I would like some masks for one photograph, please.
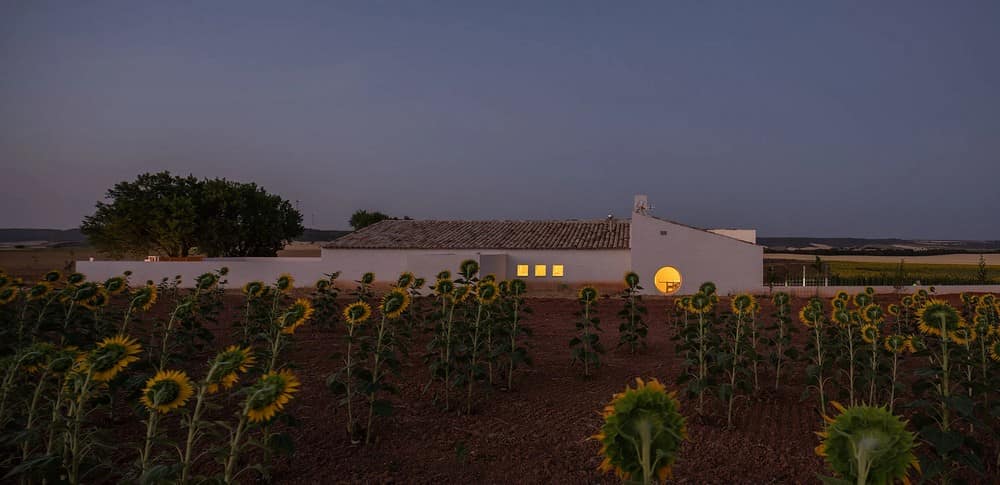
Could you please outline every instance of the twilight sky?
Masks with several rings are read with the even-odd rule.
[[[1000,239],[1000,1],[673,2],[401,1],[314,2],[186,1],[57,2],[13,0],[0,5],[0,227],[75,227],[113,183],[156,170],[251,181],[300,204],[307,227],[344,228],[353,209],[367,208],[420,219],[528,219],[628,217],[633,193],[647,193],[658,216],[702,227],[756,227],[761,235]]]

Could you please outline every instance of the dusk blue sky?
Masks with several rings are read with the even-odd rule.
[[[307,226],[340,229],[357,207],[428,219],[541,219],[627,217],[634,193],[647,193],[659,216],[702,227],[755,227],[761,235],[1000,239],[1000,1],[723,2],[439,1],[280,2],[214,1],[14,2],[0,2],[0,227],[75,227],[113,183],[158,170],[255,182],[299,204]]]

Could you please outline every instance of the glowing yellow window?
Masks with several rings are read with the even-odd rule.
[[[545,277],[547,273],[547,270],[546,265],[542,264],[538,265],[535,265],[534,272],[534,276],[537,277]]]
[[[563,277],[564,275],[564,266],[560,264],[558,265],[552,265],[552,276],[555,277]]]
[[[517,267],[517,271],[516,273],[518,277],[525,277],[529,276],[529,265],[525,264],[518,264]]]

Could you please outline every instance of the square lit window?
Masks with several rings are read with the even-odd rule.
[[[547,270],[546,265],[542,264],[538,265],[535,265],[534,272],[534,276],[537,277],[545,277],[547,273]]]
[[[518,264],[517,267],[517,271],[516,273],[518,277],[525,277],[529,276],[529,265],[525,264]]]
[[[563,277],[564,275],[564,266],[560,264],[556,265],[552,265],[552,276],[555,277]]]

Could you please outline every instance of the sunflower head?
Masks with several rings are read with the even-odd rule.
[[[481,279],[482,282],[496,282],[496,278],[495,274],[489,273],[491,274],[484,275]]]
[[[27,291],[27,298],[32,301],[43,299],[52,293],[53,285],[49,282],[44,280],[37,283]]]
[[[878,340],[879,336],[879,331],[877,326],[871,323],[867,323],[862,325],[860,331],[862,339],[867,343],[874,344]]]
[[[126,290],[128,286],[128,282],[125,276],[115,276],[106,280],[102,285],[113,295],[118,295],[122,293]]]
[[[494,302],[499,297],[499,289],[496,283],[489,281],[479,283],[477,291],[477,299],[481,304],[488,305]]]
[[[1000,339],[993,339],[989,345],[988,352],[991,359],[996,362],[1000,362]]]
[[[844,328],[851,326],[853,322],[852,316],[850,311],[844,308],[836,308],[830,313],[831,321]]]
[[[319,291],[325,291],[329,288],[331,284],[329,280],[325,279],[320,279],[318,280],[317,280],[314,286]]]
[[[752,312],[756,305],[756,300],[752,295],[744,293],[734,296],[731,300],[730,304],[732,312],[737,315],[745,315]]]
[[[168,370],[170,371],[160,371],[146,382],[140,401],[150,411],[165,414],[175,409],[182,407],[193,394],[193,384],[183,371]]]
[[[300,383],[296,376],[289,370],[281,370],[276,372],[272,371],[264,375],[251,389],[246,405],[246,415],[250,422],[263,422],[269,420],[282,410],[287,403],[291,401],[293,394],[298,391]]]
[[[343,311],[344,320],[351,326],[363,323],[370,318],[372,311],[370,305],[363,301],[357,301],[346,306]]]
[[[418,290],[423,288],[426,283],[426,282],[425,278],[418,277],[413,280],[413,281],[410,286],[413,289]]]
[[[949,338],[956,343],[962,345],[966,345],[975,341],[978,337],[976,330],[964,322],[958,326],[955,330],[949,332]]]
[[[957,329],[964,323],[958,311],[948,303],[938,300],[930,300],[917,311],[917,319],[919,323],[918,327],[921,332],[926,335],[932,335],[942,337],[942,330],[949,334]]]
[[[248,299],[252,299],[260,297],[264,292],[265,288],[265,284],[261,281],[250,281],[243,286],[242,291]]]
[[[915,305],[914,297],[910,295],[906,295],[901,298],[900,303],[903,307],[907,308],[911,308]]]
[[[869,305],[873,302],[872,295],[866,291],[861,293],[856,294],[853,299],[853,302],[856,308],[863,308]]]
[[[466,301],[472,292],[471,288],[468,286],[456,286],[452,292],[451,297],[454,301],[462,302]]]
[[[900,315],[901,311],[900,306],[896,304],[890,304],[887,308],[887,312],[891,315],[896,316]]]
[[[361,277],[360,282],[363,284],[368,285],[373,284],[374,280],[375,282],[375,277],[374,273],[370,272],[365,272]]]
[[[451,275],[450,271],[446,270],[443,270],[436,275],[436,279],[438,280],[447,279],[451,279]]]
[[[825,430],[817,434],[824,440],[816,449],[817,455],[824,457],[828,467],[841,478],[850,483],[891,483],[908,480],[909,468],[920,466],[914,453],[915,435],[905,430],[906,422],[888,412],[884,407],[855,406],[848,409],[832,400],[831,405],[841,413],[834,418],[823,416],[828,423]],[[866,477],[858,477],[859,470],[868,470]]]
[[[134,301],[135,305],[144,311],[148,311],[156,303],[158,291],[156,286],[152,284],[148,284],[137,291]]]
[[[883,322],[884,316],[881,306],[875,303],[871,303],[861,309],[861,316],[864,321],[870,324],[877,325]]]
[[[592,303],[596,300],[598,296],[598,292],[594,287],[590,286],[585,286],[580,288],[578,292],[578,300],[583,303],[588,304]]]
[[[109,381],[131,363],[139,360],[137,355],[141,353],[141,347],[136,340],[124,335],[106,338],[95,347],[86,357],[86,367],[92,374],[92,380],[99,382]]]
[[[840,300],[846,302],[850,300],[848,293],[842,290],[841,291],[837,291],[833,299],[836,300]]]
[[[291,291],[294,286],[294,278],[291,274],[287,273],[282,273],[276,281],[275,286],[280,292],[285,293]]]
[[[438,279],[434,285],[434,289],[435,293],[439,296],[450,296],[454,290],[455,286],[453,282],[449,279],[445,278],[443,279]]]
[[[822,302],[817,298],[813,298],[801,308],[799,314],[799,320],[806,326],[811,328],[822,324],[823,314]]]
[[[461,262],[459,268],[459,273],[463,278],[467,279],[471,279],[476,276],[479,271],[480,267],[478,262],[472,259],[468,259]]]
[[[52,283],[59,282],[62,278],[62,273],[57,270],[51,270],[44,274],[42,278],[45,281]]]
[[[292,304],[280,319],[279,324],[281,327],[281,332],[285,334],[293,334],[297,328],[304,324],[310,319],[314,312],[313,306],[309,300],[305,298],[299,298]]]
[[[239,380],[239,374],[247,372],[253,365],[256,361],[255,357],[251,348],[233,345],[228,347],[217,355],[213,363],[213,368],[212,375],[207,377],[208,385],[207,391],[211,394],[218,392],[219,389],[229,389]]]
[[[386,318],[391,319],[399,318],[408,307],[410,303],[410,295],[404,288],[394,287],[387,292],[382,298],[379,310]]]
[[[415,278],[414,274],[408,271],[400,274],[397,280],[397,287],[404,288],[409,288],[412,284]]]
[[[515,279],[510,281],[510,293],[515,296],[522,295],[526,292],[526,284],[524,280],[520,279]]]
[[[634,289],[638,287],[639,283],[639,275],[632,271],[630,271],[625,273],[623,280],[627,288]]]
[[[86,280],[86,276],[80,273],[75,272],[70,274],[67,278],[67,282],[72,285],[76,285],[82,283]]]
[[[717,289],[716,285],[712,282],[708,281],[710,282],[705,282],[701,284],[699,288],[699,292],[704,293],[711,296],[715,294]]]
[[[19,290],[16,286],[12,285],[0,287],[0,305],[5,305],[15,300],[19,294]]]
[[[831,305],[834,310],[843,310],[847,308],[847,305],[845,301],[835,298],[830,301]]]
[[[772,297],[772,303],[776,306],[784,306],[789,304],[790,300],[790,294],[783,292],[776,292]]]
[[[669,478],[681,444],[687,437],[685,418],[680,412],[680,405],[673,392],[668,393],[656,379],[652,379],[647,383],[637,377],[637,388],[627,387],[624,392],[615,394],[603,413],[604,422],[600,432],[590,438],[601,441],[600,455],[604,458],[598,470],[605,473],[614,471],[618,477],[625,480],[650,481],[654,477],[644,477],[643,464],[654,465],[651,470],[661,482]]]
[[[110,302],[111,298],[111,294],[105,287],[101,286],[97,287],[96,291],[91,297],[87,299],[87,307],[93,310],[107,306]]]
[[[195,278],[196,285],[196,289],[203,291],[209,290],[216,286],[219,281],[219,276],[213,273],[204,273]]]
[[[688,311],[697,314],[706,314],[710,312],[714,309],[715,300],[713,299],[712,295],[699,291],[688,298]]]
[[[21,368],[26,372],[30,374],[36,374],[47,366],[47,363],[56,349],[55,345],[45,342],[40,342],[34,344],[27,348],[25,353],[22,357],[21,362]]]
[[[907,344],[907,339],[905,336],[896,334],[885,336],[884,343],[884,348],[889,352],[895,354],[899,354],[904,352],[908,349]]]

